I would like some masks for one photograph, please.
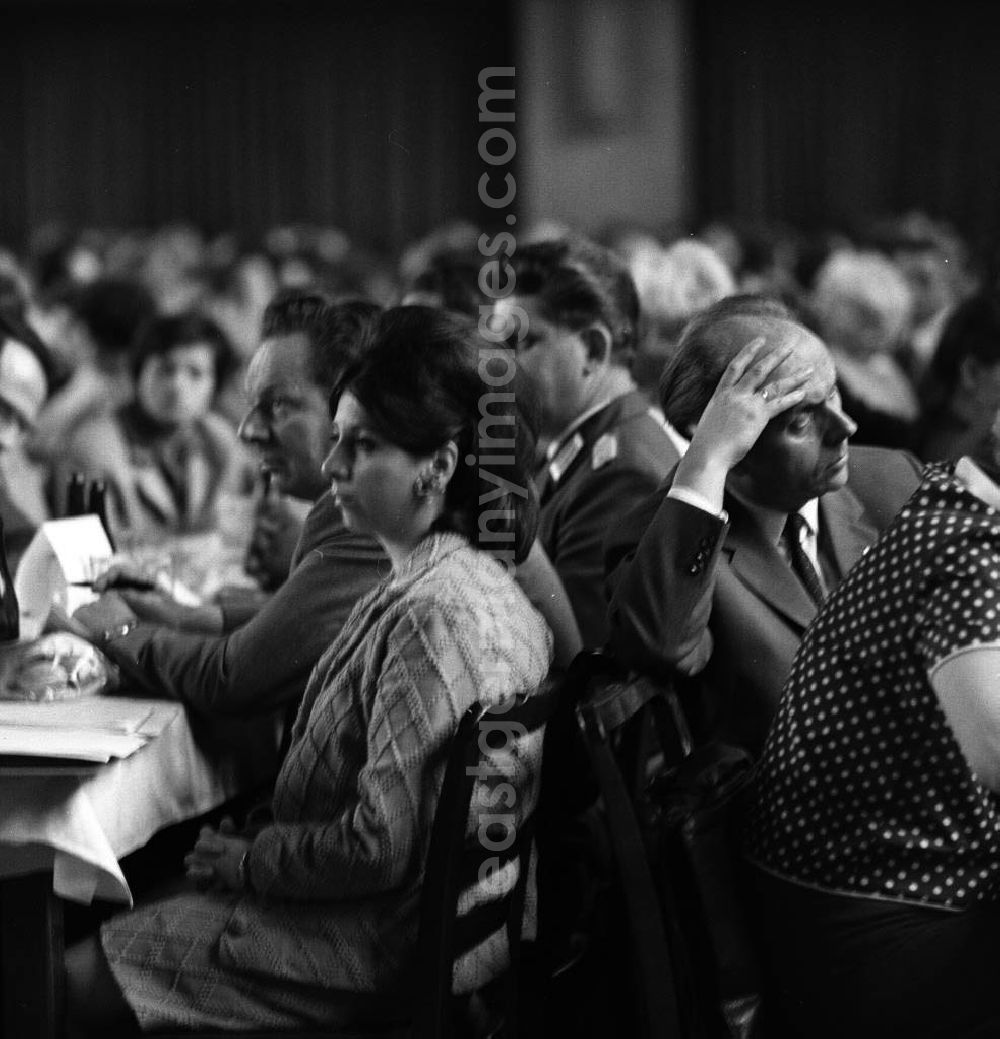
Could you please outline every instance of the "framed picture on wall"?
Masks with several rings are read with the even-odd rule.
[[[641,26],[639,5],[608,0],[566,0],[560,7],[561,17],[565,18],[565,31],[563,35],[564,60],[568,75],[564,78],[565,92],[562,102],[562,114],[567,136],[606,135],[632,131],[637,127],[640,115],[642,70]]]

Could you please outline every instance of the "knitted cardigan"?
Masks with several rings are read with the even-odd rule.
[[[240,900],[218,946],[221,964],[294,981],[365,993],[392,991],[404,981],[415,950],[419,895],[431,828],[448,748],[463,712],[477,699],[494,705],[510,695],[534,692],[546,676],[551,658],[551,634],[503,566],[456,534],[438,533],[425,539],[399,569],[360,601],[335,642],[316,665],[305,692],[273,798],[274,822],[257,833],[246,861],[254,896]],[[511,782],[518,794],[515,812],[531,807],[537,796],[541,749],[541,733],[513,740],[494,756],[495,781]],[[464,960],[454,982],[457,992],[485,983],[502,968],[504,951],[495,941]],[[488,779],[477,782],[477,797],[487,796]]]

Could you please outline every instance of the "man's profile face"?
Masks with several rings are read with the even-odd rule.
[[[329,394],[315,382],[311,370],[309,342],[303,332],[266,339],[255,353],[248,370],[246,386],[250,409],[240,425],[239,434],[243,441],[252,445],[260,459],[262,470],[270,474],[281,492],[314,501],[329,488],[321,468],[328,446],[330,431]]]
[[[509,341],[516,351],[517,364],[537,395],[542,433],[548,437],[558,436],[585,408],[585,381],[584,370],[588,362],[587,348],[580,334],[549,320],[542,312],[537,297],[513,295],[497,301],[494,307],[494,318],[515,330]]]
[[[848,438],[856,431],[856,424],[843,412],[836,384],[836,371],[829,352],[821,340],[804,328],[792,322],[778,320],[764,330],[768,350],[791,347],[792,352],[773,374],[772,379],[785,377],[806,366],[812,366],[813,372],[805,386],[806,395],[802,403],[776,416],[767,426],[756,443],[731,475],[734,486],[747,498],[765,507],[788,512],[795,511],[811,499],[844,486],[848,476]]]
[[[45,372],[39,360],[27,346],[13,339],[6,339],[0,346],[0,451],[10,450],[23,440],[26,433],[34,423],[46,398],[48,386]]]

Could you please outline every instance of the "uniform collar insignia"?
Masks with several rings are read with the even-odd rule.
[[[612,433],[604,433],[595,443],[591,454],[592,469],[596,471],[615,459],[618,453],[618,437]]]
[[[548,466],[549,476],[553,483],[558,483],[584,447],[584,439],[578,431],[559,449]]]

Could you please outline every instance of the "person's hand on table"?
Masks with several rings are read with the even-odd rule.
[[[219,634],[223,628],[223,618],[221,608],[211,604],[191,606],[178,602],[159,582],[153,582],[142,576],[141,572],[126,564],[116,563],[94,581],[94,591],[102,593],[102,598],[109,594],[117,596],[132,612],[132,618],[181,630]]]
[[[198,887],[237,891],[246,890],[246,880],[242,871],[245,864],[245,856],[251,846],[251,840],[236,834],[232,819],[227,818],[222,820],[218,829],[203,826],[193,849],[185,857],[186,874]]]
[[[164,584],[160,584],[160,576],[152,577],[146,568],[124,561],[119,561],[112,564],[94,579],[93,587],[96,592],[120,591],[126,589],[146,591],[159,590],[166,592],[169,588],[169,579],[162,574]]]
[[[85,628],[92,637],[99,637],[105,632],[136,623],[138,617],[119,593],[108,592],[94,602],[85,604],[77,608],[72,615],[72,620]]]
[[[303,526],[303,519],[287,500],[272,495],[262,499],[256,513],[254,527],[247,550],[244,565],[246,572],[258,580],[264,589],[273,590],[282,584],[288,575],[294,550],[298,542]]]

